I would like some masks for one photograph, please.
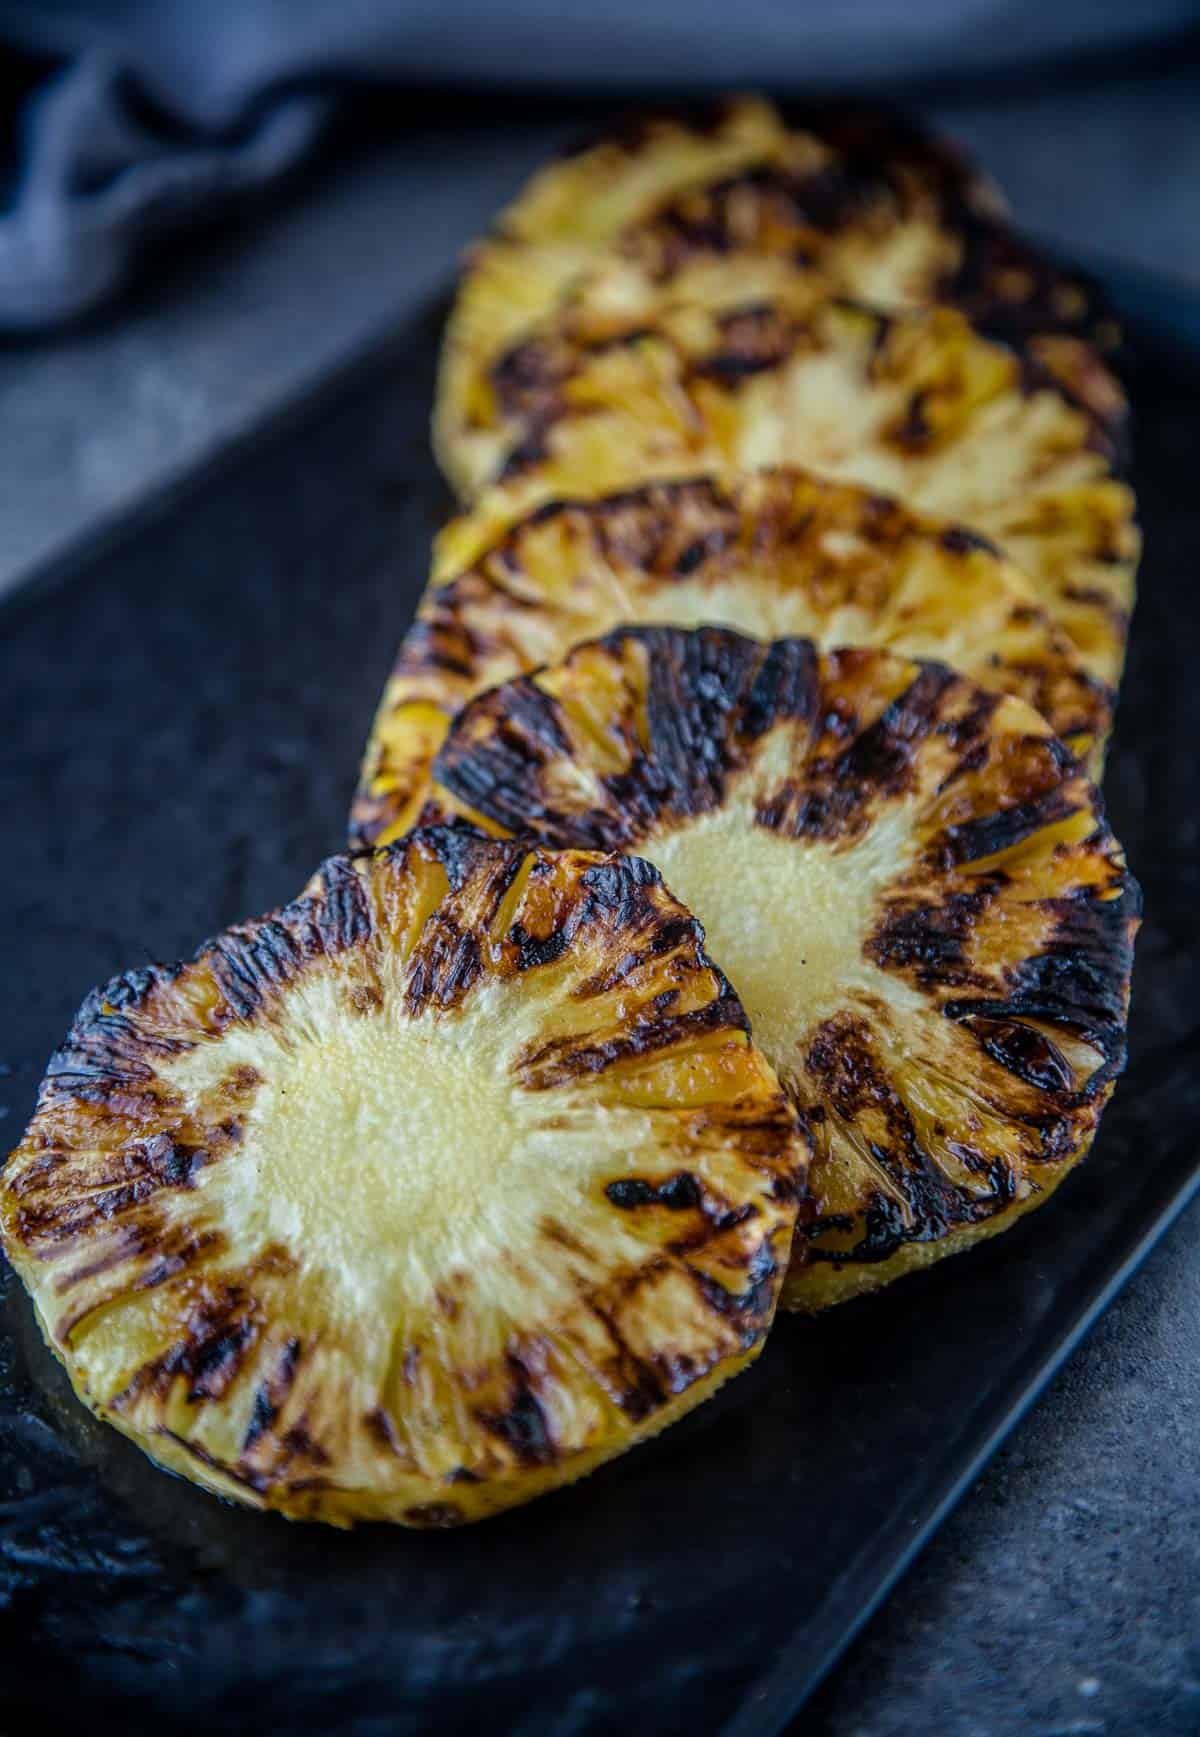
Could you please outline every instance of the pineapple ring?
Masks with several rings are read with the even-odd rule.
[[[653,862],[704,924],[750,1015],[754,1032],[815,1138],[806,1254],[789,1272],[783,1305],[810,1311],[875,1288],[998,1231],[1047,1197],[1088,1148],[1123,1059],[1130,972],[1140,899],[1090,783],[1042,719],[1020,700],[987,692],[942,666],[862,647],[821,654],[806,640],[753,641],[725,629],[628,628],[578,648],[560,665],[486,693],[461,712],[435,766],[441,810],[496,831],[518,831],[544,842],[633,850]]]
[[[1068,338],[1054,339],[1053,366],[1041,367],[976,333],[962,316],[948,308],[889,316],[854,304],[827,300],[805,315],[765,303],[716,317],[698,306],[681,310],[652,333],[579,355],[511,450],[497,482],[440,534],[434,576],[447,578],[471,565],[517,519],[552,498],[604,494],[652,480],[693,473],[792,464],[897,497],[913,508],[967,525],[999,545],[1029,576],[1048,615],[1078,646],[1091,674],[1113,687],[1121,675],[1138,551],[1132,492],[1115,478],[1116,442],[1124,403],[1114,385],[1106,413],[1096,414],[1098,361],[1088,347]]]
[[[442,1525],[483,1516],[575,1479],[680,1416],[756,1356],[772,1317],[790,1248],[808,1150],[780,1084],[748,1037],[740,1002],[703,952],[703,933],[646,863],[585,853],[552,853],[433,829],[368,859],[326,863],[315,895],[217,937],[185,965],[131,972],[90,995],[47,1073],[32,1126],[4,1172],[0,1217],[5,1246],[80,1397],[161,1463],[226,1496],[298,1518]]]
[[[1057,332],[1078,336],[1107,351],[1119,341],[1116,324],[1090,284],[1051,265],[1009,229],[996,190],[951,148],[878,112],[835,109],[802,114],[805,130],[789,131],[767,106],[741,102],[716,137],[717,163],[679,123],[653,122],[630,142],[613,139],[566,163],[544,169],[500,221],[499,234],[479,247],[466,271],[446,337],[434,434],[444,470],[460,494],[468,499],[491,475],[504,422],[550,384],[564,350],[613,339],[654,323],[669,303],[720,305],[794,295],[811,304],[820,294],[844,293],[891,310],[948,302],[992,335],[1034,344]]]
[[[414,628],[406,635],[376,717],[351,820],[356,845],[385,843],[414,823],[427,796],[430,766],[455,712],[479,691],[563,657],[572,645],[628,622],[726,623],[764,638],[801,634],[824,644],[881,644],[916,656],[937,656],[990,689],[1017,693],[1031,702],[1076,752],[1088,753],[1108,735],[1113,697],[1085,673],[1078,653],[1037,606],[1026,578],[981,539],[950,525],[921,519],[889,499],[794,471],[749,473],[724,484],[710,478],[660,484],[604,499],[553,505],[521,522],[471,569],[425,596]]]
[[[787,136],[775,107],[761,99],[739,98],[698,116],[649,115],[539,170],[499,217],[491,233],[470,250],[443,342],[433,426],[435,448],[443,470],[461,493],[489,459],[496,404],[491,365],[524,337],[556,303],[579,272],[639,214],[689,184],[730,173],[778,149]],[[814,166],[826,156],[814,140],[809,143]]]

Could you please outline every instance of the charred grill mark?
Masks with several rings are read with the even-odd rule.
[[[192,1189],[197,1172],[213,1159],[209,1148],[186,1144],[164,1132],[130,1144],[113,1156],[119,1170],[108,1186],[72,1196],[69,1188],[83,1183],[63,1183],[56,1170],[48,1173],[44,1188],[25,1196],[15,1216],[15,1235],[26,1245],[64,1245],[85,1237],[145,1205],[164,1189]]]
[[[1073,895],[1043,902],[1043,909],[1054,917],[1054,933],[1042,951],[1008,970],[1009,996],[949,1001],[942,1010],[946,1017],[967,1024],[994,1057],[1017,1073],[1029,1068],[1054,1073],[1057,1059],[1011,1029],[1024,1027],[1029,1020],[1070,1033],[1098,1052],[1101,1063],[1068,1102],[1081,1103],[1095,1098],[1124,1067],[1125,1034],[1133,938],[1141,910],[1140,891],[1132,877],[1114,867],[1113,885],[1107,889],[1081,889]],[[996,1026],[1004,1027],[1006,1035],[1000,1038]]]
[[[126,1287],[131,1293],[153,1289],[191,1267],[217,1257],[228,1244],[223,1233],[215,1229],[192,1231],[186,1224],[164,1227],[150,1218],[122,1226],[113,1241],[105,1245],[104,1252],[55,1278],[55,1295],[68,1296],[79,1286],[127,1262],[153,1254],[153,1260],[129,1279]],[[58,1338],[66,1339],[93,1306],[93,1298],[87,1293],[54,1323]]]
[[[980,879],[970,890],[949,892],[938,901],[926,901],[906,895],[887,901],[881,919],[863,946],[866,957],[882,969],[910,974],[921,988],[988,986],[990,981],[972,968],[967,945],[987,910],[1007,883],[1007,876],[997,873]]]
[[[476,1411],[477,1419],[485,1429],[502,1441],[520,1464],[528,1466],[549,1466],[560,1456],[545,1411],[534,1390],[535,1372],[520,1353],[510,1352],[507,1361],[510,1384],[510,1396],[504,1409],[497,1411],[482,1409]]]
[[[806,225],[830,235],[856,220],[872,203],[879,191],[873,177],[863,174],[860,168],[844,160],[831,162],[802,176],[778,177],[776,184],[795,214]]]
[[[269,1489],[271,1481],[269,1477],[248,1468],[227,1465],[200,1444],[160,1424],[153,1433],[171,1443],[203,1466],[258,1496],[262,1496]]]
[[[916,451],[928,445],[932,440],[934,431],[928,415],[928,408],[931,395],[929,388],[919,388],[910,395],[903,416],[891,428],[881,432],[884,441],[898,446],[907,451]]]
[[[221,1090],[223,1095],[237,1102],[254,1093],[263,1082],[263,1075],[249,1063],[242,1063],[235,1067],[222,1081]]]
[[[1082,810],[1082,795],[1067,780],[1025,801],[970,820],[948,826],[931,844],[928,855],[931,862],[943,869],[957,868],[1011,849],[1043,830],[1068,819]]]
[[[117,1414],[135,1409],[145,1397],[164,1407],[177,1380],[185,1383],[189,1403],[220,1399],[232,1385],[263,1330],[259,1306],[246,1288],[233,1283],[215,1290],[197,1301],[181,1328],[181,1337],[167,1352],[140,1368],[110,1404]]]
[[[647,484],[582,504],[570,501],[554,509],[560,513],[579,515],[603,560],[619,569],[632,569],[668,582],[688,577],[710,564],[719,564],[723,556],[738,543],[740,523],[736,500],[711,478]]]
[[[562,384],[566,371],[563,355],[557,347],[537,339],[530,339],[511,346],[491,368],[490,379],[501,414],[504,418],[541,417],[553,414],[558,405]]]
[[[330,954],[346,951],[370,937],[371,921],[364,881],[348,857],[336,857],[328,860],[321,870],[323,897],[317,901],[316,927],[324,950]]]
[[[699,1293],[714,1311],[736,1323],[741,1330],[744,1348],[748,1349],[761,1335],[769,1323],[780,1276],[779,1266],[769,1242],[764,1240],[755,1246],[746,1265],[746,1288],[740,1292],[731,1292],[710,1275],[689,1266],[688,1270]]]
[[[482,974],[483,962],[479,940],[473,932],[463,929],[451,913],[442,908],[427,921],[419,946],[410,963],[405,994],[405,1009],[414,1017],[433,1004],[444,1010],[459,1005]]]
[[[242,1455],[249,1454],[260,1440],[272,1432],[294,1384],[299,1365],[302,1347],[300,1339],[292,1337],[285,1345],[272,1374],[260,1384],[256,1392],[250,1420],[242,1445]]]
[[[723,553],[728,548],[729,540],[728,534],[719,528],[707,532],[693,540],[675,556],[672,567],[675,578],[683,578],[689,576]]]
[[[1122,627],[1128,625],[1128,613],[1118,606],[1110,593],[1100,587],[1076,584],[1066,584],[1061,587],[1061,596],[1069,601],[1094,608],[1102,608],[1109,612],[1116,623]],[[1113,559],[1122,559],[1118,553]]]
[[[964,710],[939,724],[936,733],[949,744],[960,757],[959,764],[950,771],[939,786],[939,795],[966,771],[973,771],[985,762],[988,756],[988,732],[991,721],[1003,697],[995,692],[977,691]]]
[[[943,1210],[945,1197],[920,1191],[922,1209],[919,1215],[908,1221],[903,1204],[880,1191],[872,1192],[862,1211],[863,1236],[849,1247],[823,1247],[818,1239],[832,1232],[839,1233],[847,1222],[841,1214],[817,1219],[800,1231],[807,1239],[807,1259],[836,1265],[869,1264],[888,1260],[907,1244],[938,1241],[955,1230],[997,1215],[1015,1199],[1016,1173],[998,1158],[979,1170],[988,1183],[988,1193],[977,1197],[955,1192],[949,1210]],[[876,1159],[882,1155],[872,1147]]]
[[[531,1391],[525,1389],[513,1400],[506,1411],[499,1413],[478,1412],[477,1416],[484,1427],[501,1439],[521,1463],[532,1465],[550,1465],[557,1456],[545,1416],[537,1399]]]
[[[893,1198],[875,1191],[870,1196],[862,1213],[863,1236],[850,1247],[833,1249],[821,1245],[819,1240],[830,1228],[828,1221],[817,1218],[808,1229],[807,1258],[811,1261],[829,1262],[837,1264],[880,1262],[891,1257],[907,1242],[935,1239],[949,1230],[949,1224],[936,1217],[929,1221],[924,1234],[907,1223],[903,1207]]]
[[[50,1057],[43,1083],[43,1093],[66,1092],[76,1094],[82,1089],[95,1086],[102,1090],[115,1085],[138,1085],[150,1079],[153,1071],[147,1062],[138,1059],[137,1034],[128,1022],[103,1013],[99,1003],[91,1006],[86,1002],[65,1044]]]
[[[611,917],[614,927],[624,926],[635,909],[648,908],[643,889],[661,885],[661,874],[651,862],[641,857],[627,857],[589,866],[580,878],[596,908],[605,910]]]
[[[517,947],[517,970],[522,973],[554,963],[562,957],[569,949],[571,938],[565,929],[554,931],[544,937],[531,936],[519,921],[509,930],[508,940]]]
[[[724,385],[732,385],[757,373],[777,367],[788,356],[795,344],[795,329],[792,322],[770,303],[742,307],[722,316],[718,321],[721,348],[708,353],[693,365],[692,372],[696,377],[713,379]]]
[[[1083,337],[1103,351],[1115,348],[1115,322],[1095,282],[1081,274],[1066,274],[1036,254],[1005,223],[955,205],[954,224],[961,251],[957,265],[944,275],[937,287],[939,297],[960,307],[980,332],[993,339],[1019,348],[1035,335],[1056,332]]]
[[[1002,552],[996,544],[981,533],[961,525],[952,525],[942,531],[940,537],[941,546],[948,552],[957,555],[963,555],[973,552],[982,552],[998,558]]]
[[[851,779],[875,783],[890,791],[903,789],[915,748],[926,738],[934,724],[944,699],[959,680],[953,672],[938,664],[924,664],[908,688],[889,704],[877,720],[858,735],[842,757],[842,764]]]
[[[272,919],[256,925],[243,925],[210,942],[202,952],[225,1002],[228,1018],[249,1023],[278,992],[288,986],[303,968],[305,954],[282,920]]]
[[[1012,345],[1018,358],[1020,390],[1028,397],[1047,390],[1056,395],[1085,418],[1089,427],[1085,447],[1101,456],[1114,472],[1121,475],[1128,470],[1131,460],[1128,408],[1110,372],[1091,350],[1086,352],[1087,363],[1067,371],[1051,366],[1036,353],[1036,344],[1018,341]],[[1010,343],[1002,334],[994,331],[988,335]]]
[[[679,814],[698,814],[720,804],[728,771],[737,756],[728,730],[740,694],[762,657],[762,648],[752,641],[718,630],[700,630],[692,633],[653,628],[638,636],[646,649],[649,668],[647,707],[652,773],[640,781],[664,789],[657,806],[668,805]],[[636,773],[610,782],[616,795]],[[657,789],[642,796],[652,810]]]
[[[88,993],[63,1045],[50,1058],[39,1095],[39,1102],[57,1094],[84,1096],[97,1103],[120,1095],[121,1088],[128,1088],[132,1102],[154,1076],[153,1059],[178,1057],[194,1047],[192,1040],[155,1031],[148,1021],[130,1018],[131,1012],[145,1013],[153,1004],[154,991],[171,983],[183,967],[173,966],[128,973]]]
[[[165,1132],[152,1136],[142,1143],[139,1156],[141,1165],[158,1187],[189,1188],[193,1186],[197,1171],[211,1160],[211,1153],[203,1147],[185,1144]]]
[[[156,1220],[147,1214],[142,1220],[121,1225],[103,1247],[103,1251],[80,1265],[58,1274],[54,1281],[54,1293],[59,1296],[67,1295],[77,1286],[103,1274],[143,1254],[161,1228]]]
[[[956,1226],[986,1217],[996,1210],[996,1198],[979,1199],[964,1194],[949,1182],[920,1143],[911,1115],[873,1052],[869,1027],[858,1017],[846,1012],[824,1022],[813,1035],[804,1057],[804,1069],[828,1104],[844,1123],[857,1128],[872,1156],[896,1188],[898,1199],[875,1190],[863,1213],[864,1236],[852,1249],[816,1247],[831,1225],[818,1217],[807,1229],[812,1259],[843,1261],[873,1261],[885,1259],[906,1242],[938,1240]],[[884,1139],[872,1139],[866,1129],[876,1120],[883,1126]]]
[[[515,833],[552,814],[552,809],[538,801],[536,783],[530,772],[570,753],[570,743],[557,705],[531,678],[521,678],[477,702],[478,709],[496,721],[484,742],[476,742],[452,730],[434,762],[434,776],[465,803]]]
[[[498,870],[499,879],[495,902],[497,906],[525,854],[520,848],[504,842],[491,841],[469,828],[452,826],[434,826],[419,829],[409,836],[413,848],[430,853],[444,868],[452,891],[459,892],[473,876],[488,869]],[[399,851],[405,847],[401,840],[393,849]]]
[[[364,1417],[364,1424],[369,1433],[384,1450],[397,1457],[404,1457],[404,1448],[391,1413],[385,1406],[378,1406],[367,1412]]]
[[[819,664],[816,646],[808,639],[786,638],[771,643],[755,675],[742,708],[739,722],[741,733],[751,741],[760,737],[777,722],[786,719],[807,722],[815,715],[819,693]]]
[[[220,1398],[231,1384],[242,1364],[248,1351],[258,1338],[261,1328],[258,1322],[249,1318],[243,1318],[216,1333],[197,1348],[188,1368],[178,1372],[190,1374],[191,1380],[187,1396],[190,1403]]]
[[[857,734],[840,754],[812,758],[801,778],[786,781],[777,793],[760,804],[755,817],[758,824],[796,838],[849,841],[860,836],[870,823],[872,802],[892,800],[910,788],[916,752],[934,727],[946,695],[959,679],[941,665],[925,664],[906,690],[888,705],[875,722]]]
[[[633,944],[643,932],[647,936],[640,948],[632,947],[615,963],[572,987],[572,999],[585,1000],[607,992],[649,958],[687,945],[699,954],[704,934],[693,918],[668,918],[646,889],[659,886],[662,880],[653,865],[639,858],[617,858],[592,865],[579,876],[578,895],[559,914],[558,923],[543,935],[532,935],[520,920],[513,923],[506,937],[506,946],[515,949],[514,967],[520,973],[556,962],[568,952],[581,930],[600,925],[611,936],[625,931]],[[532,872],[548,866],[544,860]]]
[[[548,459],[550,455],[549,436],[555,416],[551,413],[538,419],[528,428],[523,437],[509,449],[497,474],[496,481],[500,483],[516,479]]]
[[[612,1204],[623,1210],[632,1210],[648,1205],[662,1206],[672,1211],[697,1209],[702,1203],[702,1191],[695,1176],[687,1172],[678,1172],[656,1184],[641,1178],[620,1179],[607,1184],[603,1192]]]
[[[131,970],[116,976],[107,983],[92,991],[85,1000],[80,1017],[85,1021],[96,1015],[106,1006],[116,1010],[127,1010],[140,1006],[163,978],[169,975],[158,968],[149,967]]]
[[[1007,691],[1028,700],[1042,716],[1051,722],[1061,737],[1070,738],[1082,732],[1094,739],[1103,738],[1111,727],[1117,700],[1115,689],[1096,677],[1081,670],[1065,672],[1049,665],[1011,660],[1004,661]]]
[[[800,174],[774,164],[757,164],[700,187],[691,188],[661,209],[651,221],[629,233],[624,248],[629,253],[650,252],[660,278],[672,278],[697,254],[726,254],[735,249],[758,248],[776,225],[818,230],[830,234],[842,227],[861,206],[860,186],[846,165],[832,164]],[[791,237],[788,250],[800,265],[813,262],[799,237]]]
[[[559,1221],[547,1216],[542,1218],[539,1224],[540,1233],[549,1241],[577,1257],[588,1258],[591,1252],[583,1241]]]
[[[579,983],[573,991],[573,998],[579,1000],[591,999],[605,994],[617,987],[643,962],[643,954],[629,950],[611,965],[606,965],[598,972]]]
[[[815,690],[815,652],[808,641],[780,641],[767,648],[728,629],[620,628],[599,643],[612,645],[617,656],[623,643],[633,641],[644,647],[647,663],[648,753],[636,756],[628,771],[604,778],[609,800],[605,810],[560,817],[566,834],[553,833],[554,840],[611,849],[635,845],[663,812],[686,818],[710,811],[723,800],[728,774],[743,761],[747,744],[782,716],[804,716],[811,707]],[[525,825],[548,812],[526,797],[521,804]],[[523,824],[514,811],[512,825]]]
[[[322,1481],[314,1479],[296,1479],[291,1474],[292,1462],[299,1461],[315,1467],[327,1467],[331,1462],[328,1452],[314,1437],[307,1417],[302,1417],[285,1432],[280,1441],[281,1461],[275,1476],[287,1475],[288,1486],[294,1489],[304,1487],[322,1487]]]
[[[460,611],[471,603],[471,590],[459,579],[439,589],[433,596],[422,603],[422,613],[404,634],[391,674],[408,682],[437,673],[460,679],[469,679],[482,646],[463,620]],[[435,703],[431,693],[428,701]]]
[[[612,1348],[612,1362],[606,1371],[605,1385],[611,1399],[634,1424],[641,1422],[664,1403],[667,1396],[659,1372],[633,1351],[610,1310],[594,1298],[589,1301],[590,1312],[603,1328]]]
[[[724,1029],[749,1030],[748,1019],[730,990],[706,1005],[682,1015],[665,1018],[635,1016],[619,1036],[590,1043],[571,1038],[553,1039],[519,1057],[513,1070],[527,1090],[544,1090],[563,1085],[586,1074],[598,1074],[623,1061],[638,1059],[658,1051],[686,1043],[706,1032]]]
[[[1071,1068],[1057,1045],[1046,1034],[1016,1022],[976,1015],[964,1017],[958,1022],[975,1035],[984,1051],[1003,1068],[1040,1092],[1069,1099],[1073,1092],[1074,1080]]]

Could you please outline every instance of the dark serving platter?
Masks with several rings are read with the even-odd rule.
[[[1200,354],[1158,326],[1132,346],[1137,468],[1147,549],[1132,655],[1107,782],[1109,809],[1146,892],[1128,1070],[1093,1156],[1044,1210],[973,1254],[817,1320],[782,1319],[758,1365],[677,1429],[573,1489],[464,1533],[414,1534],[374,1527],[345,1535],[234,1510],[159,1471],[75,1404],[7,1270],[0,1295],[0,1730],[140,1730],[368,1734],[492,1731],[517,1734],[718,1731],[737,1737],[778,1732],[1194,1189],[1200,1140],[1200,779],[1194,745],[1200,732],[1200,513],[1195,476]],[[0,770],[9,835],[2,856],[3,1098],[14,1140],[31,1108],[40,1071],[87,987],[127,964],[188,953],[206,933],[293,895],[320,857],[338,848],[360,747],[393,646],[422,585],[429,538],[446,504],[427,450],[437,312],[429,311],[197,482],[0,609],[4,638]]]

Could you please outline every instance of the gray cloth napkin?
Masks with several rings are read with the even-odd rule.
[[[202,214],[235,194],[267,185],[308,151],[347,81],[366,79],[453,87],[468,114],[472,93],[508,89],[646,94],[758,84],[777,90],[894,89],[908,80],[971,77],[1169,38],[1198,18],[1194,0],[1057,0],[864,0],[832,7],[824,0],[465,0],[69,0],[42,0],[38,5],[0,5],[0,39],[67,62],[32,100],[25,122],[22,173],[11,207],[0,216],[0,326],[15,329],[52,325],[81,313],[119,286],[143,237]]]

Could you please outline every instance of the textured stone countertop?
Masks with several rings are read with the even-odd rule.
[[[800,1724],[807,1737],[1003,1737],[1007,1735],[1127,1737],[1200,1731],[1200,1513],[1196,1501],[1199,1428],[1200,1209],[1192,1208],[1174,1228],[958,1509],[811,1705]],[[460,247],[569,126],[567,122],[422,130],[319,174],[268,216],[196,245],[142,286],[120,311],[60,339],[0,350],[0,427],[4,428],[5,476],[0,488],[0,589],[14,586],[230,444],[447,282]],[[1163,267],[1200,284],[1200,83],[1194,75],[1168,82],[1151,113],[1132,83],[1105,114],[1082,92],[1060,99],[1056,122],[1027,146],[1035,100],[939,115],[978,148],[1030,226],[1080,253]]]
[[[1197,1356],[1200,1206],[1194,1204],[1174,1226],[956,1510],[796,1724],[805,1737],[1125,1737],[1192,1737],[1200,1728],[1200,1515],[1196,1502],[1200,1379]]]

